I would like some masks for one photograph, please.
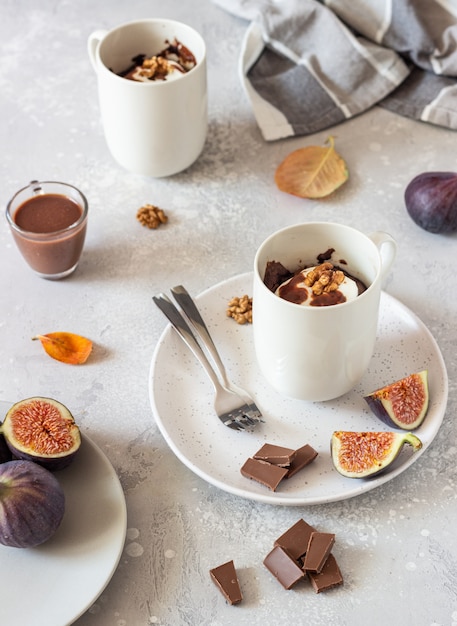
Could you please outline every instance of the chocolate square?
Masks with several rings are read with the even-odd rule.
[[[242,595],[233,560],[230,561],[210,570],[210,574],[213,581],[227,600],[231,605],[240,603],[242,599]]]
[[[308,576],[315,591],[319,593],[339,585],[343,584],[343,578],[339,569],[338,565],[334,556],[330,553],[320,573],[308,572]]]
[[[277,487],[286,474],[288,470],[261,460],[250,458],[248,458],[243,465],[240,470],[243,476],[255,480],[260,483],[275,491]]]
[[[308,444],[300,448],[295,451],[295,455],[291,462],[286,479],[291,477],[310,463],[316,458],[318,454],[317,451]]]
[[[308,524],[302,519],[300,519],[276,540],[274,545],[283,547],[293,559],[297,560],[306,553],[311,535],[315,530],[312,526]]]
[[[254,459],[262,460],[281,467],[289,467],[296,454],[295,450],[281,446],[265,443],[253,456]]]
[[[335,535],[330,533],[313,532],[310,537],[304,561],[304,570],[309,572],[320,573],[330,553],[335,541]]]
[[[289,589],[305,576],[304,572],[293,558],[280,546],[275,546],[271,552],[265,557],[264,564],[267,568],[277,579],[285,589]]]

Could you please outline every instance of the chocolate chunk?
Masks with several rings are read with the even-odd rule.
[[[296,561],[280,546],[275,546],[271,552],[265,557],[264,564],[267,568],[277,579],[285,589],[289,589],[300,580],[304,578],[305,574]]]
[[[281,467],[289,467],[296,454],[295,450],[277,445],[266,443],[253,455],[254,459],[262,460]]]
[[[335,535],[330,533],[313,532],[310,537],[304,561],[304,570],[309,572],[320,573],[330,553],[335,541]]]
[[[339,585],[343,584],[343,578],[339,569],[338,565],[334,556],[330,553],[320,573],[309,572],[308,574],[312,585],[317,594],[319,593]]]
[[[275,491],[280,482],[287,474],[288,470],[258,459],[248,458],[240,470],[243,476],[255,480],[260,483]]]
[[[275,541],[275,546],[279,546],[285,549],[291,557],[297,561],[306,553],[310,538],[315,529],[302,519],[300,519]]]
[[[307,444],[297,450],[293,459],[290,465],[286,478],[289,478],[295,474],[302,469],[316,458],[318,454],[316,450]]]
[[[266,266],[264,278],[264,282],[268,289],[275,292],[278,287],[285,281],[294,275],[279,262],[275,261],[268,261]]]
[[[240,603],[242,600],[242,595],[233,560],[228,562],[210,570],[211,577],[214,582],[226,599],[231,605]]]

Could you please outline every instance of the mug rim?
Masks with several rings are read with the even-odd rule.
[[[127,28],[145,24],[158,25],[162,24],[169,25],[178,25],[187,29],[195,35],[200,42],[202,49],[201,57],[193,68],[179,77],[178,81],[152,81],[147,82],[129,81],[131,84],[141,88],[149,87],[162,88],[166,85],[171,85],[176,82],[180,83],[194,73],[201,66],[205,66],[207,54],[207,49],[205,41],[202,35],[192,26],[182,21],[166,18],[144,18],[125,22],[105,32],[104,36],[100,39],[95,52],[95,56],[99,63],[99,68],[107,75],[115,79],[119,79],[125,82],[125,78],[119,75],[108,67],[101,57],[102,45],[112,36]]]
[[[278,298],[286,305],[292,306],[295,310],[318,311],[332,309],[336,306],[340,309],[342,307],[347,307],[351,305],[355,305],[361,299],[365,299],[382,278],[381,273],[382,264],[380,262],[374,278],[363,292],[354,299],[333,306],[315,307],[305,306],[280,298],[272,290],[268,288],[261,275],[259,266],[260,256],[263,252],[263,248],[275,237],[301,227],[315,226],[336,227],[359,234],[370,243],[377,252],[379,259],[381,255],[378,248],[368,235],[354,227],[336,222],[330,222],[314,221],[300,223],[284,227],[272,233],[267,237],[263,241],[258,247],[254,259],[254,278],[260,281],[260,287],[277,300]]]
[[[6,206],[5,214],[9,225],[11,229],[25,238],[38,240],[52,238],[57,238],[63,235],[79,228],[86,221],[88,214],[88,202],[86,196],[78,188],[71,184],[58,181],[49,181],[32,181],[27,185],[18,190],[10,199]],[[80,196],[82,212],[80,217],[66,228],[44,233],[37,233],[22,228],[16,224],[11,213],[11,208],[14,201],[19,195],[27,190],[31,190],[36,187],[43,185],[51,185],[49,184],[62,186],[74,190]],[[25,202],[35,196],[31,195],[22,201]],[[46,195],[52,192],[42,192]]]

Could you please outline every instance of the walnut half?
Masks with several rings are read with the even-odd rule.
[[[150,204],[147,204],[138,209],[136,216],[139,222],[144,226],[146,226],[151,229],[157,229],[161,224],[165,224],[168,220],[168,218],[162,209]]]
[[[226,312],[228,317],[232,318],[239,324],[252,323],[252,298],[245,294],[241,297],[236,297],[232,298],[228,304],[228,307]]]
[[[337,290],[339,286],[344,280],[344,273],[340,270],[335,269],[332,263],[326,261],[309,272],[307,274],[304,281],[307,286],[312,288],[313,294],[318,296],[325,292],[328,293]]]

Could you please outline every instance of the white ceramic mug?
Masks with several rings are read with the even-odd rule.
[[[274,389],[285,396],[308,401],[323,401],[336,398],[351,390],[361,379],[368,366],[373,353],[376,338],[380,297],[382,284],[393,263],[396,253],[396,243],[388,233],[376,232],[368,236],[348,226],[332,223],[315,222],[288,227],[273,234],[262,243],[255,256],[253,295],[253,328],[256,356],[262,373]],[[330,249],[335,249],[329,261],[342,267],[365,284],[368,288],[355,299],[330,306],[303,306],[281,299],[263,283],[267,261],[280,261],[291,273],[306,266],[318,265],[317,257]]]
[[[206,46],[200,34],[187,25],[176,21],[164,19],[145,19],[121,25],[110,31],[99,30],[92,33],[88,40],[88,54],[97,75],[100,108],[106,141],[114,159],[129,171],[154,177],[165,177],[179,172],[190,166],[199,156],[203,148],[207,133],[207,99]],[[175,80],[138,82],[117,75],[131,65],[132,59],[140,54],[155,55],[167,47],[167,41],[172,43],[175,39],[189,49],[196,59],[195,67]]]

